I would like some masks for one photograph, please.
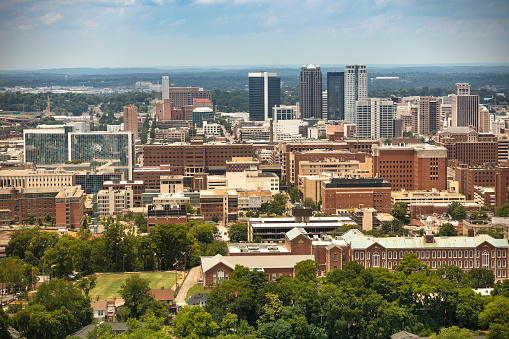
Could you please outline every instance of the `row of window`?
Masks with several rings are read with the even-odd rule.
[[[435,259],[436,258],[474,258],[474,250],[452,250],[434,251],[399,251],[399,259],[403,259],[403,256],[408,253],[415,253],[419,259],[430,259],[430,252],[431,252],[431,258]],[[507,255],[507,250],[491,250],[491,257],[505,258]],[[355,251],[354,254],[354,260],[364,260],[364,251]],[[387,255],[388,259],[398,259],[398,251],[387,251]],[[366,259],[370,261],[370,252],[366,252]],[[385,259],[386,252],[384,251],[380,253],[382,253],[382,259]],[[476,251],[476,257],[479,258],[480,256],[480,251]],[[488,252],[484,251],[482,255],[488,256]],[[378,252],[374,252],[373,256],[379,256]]]

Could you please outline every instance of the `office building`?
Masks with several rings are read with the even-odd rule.
[[[273,117],[272,108],[280,105],[280,79],[276,73],[262,72],[248,73],[249,81],[249,116],[250,120],[263,121]]]
[[[163,101],[169,99],[169,77],[167,76],[163,76],[162,79],[162,99]]]
[[[108,216],[123,212],[133,207],[133,192],[132,187],[128,186],[123,189],[115,189],[112,187],[102,190],[97,193],[97,212],[98,216]]]
[[[419,102],[419,120],[418,135],[432,135],[441,129],[441,103],[440,98],[430,97],[420,97]]]
[[[274,120],[280,121],[283,120],[291,120],[295,119],[295,112],[292,106],[281,106],[283,105],[275,107],[272,108],[273,112]]]
[[[327,120],[345,120],[345,81],[344,72],[327,72]]]
[[[137,207],[141,206],[141,198],[144,191],[144,185],[143,181],[131,180],[123,180],[119,181],[107,181],[103,183],[104,191],[112,189],[114,191],[129,191],[130,201]]]
[[[23,158],[25,163],[31,163],[35,165],[54,165],[63,164],[70,159],[68,159],[68,134],[72,128],[68,127],[60,127],[58,128],[47,128],[25,129],[23,131],[24,147],[24,153]]]
[[[495,207],[499,207],[509,202],[509,164],[506,163],[495,167]]]
[[[203,128],[203,126],[204,122],[213,123],[214,121],[214,113],[212,109],[208,107],[196,107],[192,112],[192,123],[194,127],[199,128]]]
[[[458,83],[456,86],[456,94],[451,96],[452,114],[452,127],[467,127],[471,126],[479,131],[480,121],[479,95],[470,95],[470,86],[467,84],[462,84]]]
[[[238,194],[235,190],[227,188],[216,188],[218,189],[206,190],[200,190],[200,206],[197,214],[202,214],[205,221],[212,221],[215,215],[219,220],[224,222],[224,223],[236,221],[238,216]]]
[[[168,98],[171,102],[174,108],[178,109],[189,105],[193,105],[193,99],[207,99],[212,100],[212,92],[201,89],[203,88],[193,87],[170,87],[168,90]],[[158,96],[158,100],[163,100],[162,91]]]
[[[391,184],[387,181],[381,178],[331,178],[329,182],[326,181],[322,182],[321,190],[322,204],[322,212],[333,214],[343,213],[352,208],[364,207],[369,208],[373,208],[382,213],[390,213],[391,209]]]
[[[83,214],[84,204],[84,191],[78,186],[71,186],[65,188],[55,196],[55,209],[56,215],[55,226],[62,228],[78,228],[82,227],[84,218]]]
[[[107,181],[119,181],[124,180],[123,173],[119,173],[97,172],[98,173],[80,171],[72,173],[73,177],[72,185],[80,185],[85,194],[94,194],[94,186],[96,187],[96,191],[103,190],[103,183]]]
[[[403,189],[410,190],[447,190],[447,150],[443,147],[439,147],[426,144],[415,144],[406,146],[373,146],[373,175],[384,179],[391,183],[392,190],[399,190]]]
[[[355,106],[356,118],[356,135],[358,138],[371,139],[384,139],[393,137],[393,121],[396,111],[396,106],[393,101],[389,99],[370,98],[368,99],[362,99],[356,102]]]
[[[136,106],[135,105],[132,105],[124,107],[123,111],[123,115],[124,131],[129,131],[134,133],[135,135],[135,140],[138,139],[138,111]]]
[[[344,119],[351,123],[356,123],[356,109],[355,105],[357,101],[368,97],[368,93],[367,70],[365,65],[346,65],[344,73],[344,100],[345,106],[344,110],[345,115]]]
[[[499,146],[497,137],[490,133],[479,133],[474,128],[468,127],[449,127],[438,134],[438,140],[435,145],[446,147],[447,151],[447,156],[449,160],[457,160],[461,163],[473,166],[481,166],[487,163],[498,163]]]
[[[311,64],[308,66],[302,66],[300,74],[300,119],[322,119],[322,75],[320,67]]]
[[[11,169],[5,169],[0,171],[0,187],[34,188],[73,186],[73,173],[71,172],[52,170],[45,170],[43,169],[39,170],[31,169],[29,170],[25,169],[21,170]]]

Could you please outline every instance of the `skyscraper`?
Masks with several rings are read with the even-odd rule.
[[[456,83],[456,94],[451,96],[452,112],[452,127],[466,127],[471,126],[478,130],[479,130],[479,118],[480,114],[479,103],[479,95],[470,95],[470,85],[465,83]]]
[[[327,116],[328,120],[345,120],[345,106],[344,101],[345,95],[344,86],[345,82],[344,77],[345,72],[327,72]]]
[[[356,133],[358,138],[378,139],[383,138],[393,138],[393,118],[396,112],[396,105],[391,99],[369,98],[356,101],[356,110],[357,122]]]
[[[125,106],[123,115],[124,131],[129,131],[134,132],[136,140],[138,137],[138,124],[137,119],[138,115],[137,108],[134,104],[129,106]]]
[[[169,99],[169,77],[167,76],[163,76],[162,79],[162,100]]]
[[[250,120],[263,121],[272,118],[272,108],[280,105],[280,79],[276,73],[262,72],[257,72],[253,73],[248,73],[249,81],[249,112]]]
[[[440,98],[434,97],[420,97],[419,102],[419,122],[418,134],[423,135],[431,135],[436,133],[440,129],[441,123],[441,102]]]
[[[344,119],[352,123],[356,123],[355,108],[356,101],[367,98],[368,97],[367,74],[367,70],[365,65],[348,65],[345,67],[344,78],[344,94],[345,106],[344,110],[345,115]]]
[[[310,66],[302,66],[300,74],[300,110],[302,119],[322,119],[322,75],[320,66],[308,65]]]

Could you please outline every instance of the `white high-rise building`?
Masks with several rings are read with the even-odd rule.
[[[365,65],[348,65],[345,67],[344,76],[345,116],[345,120],[352,123],[356,123],[357,122],[355,109],[356,101],[364,99],[368,97],[368,86],[367,69]]]
[[[389,99],[371,98],[366,98],[356,102],[356,113],[357,119],[356,134],[358,138],[376,139],[387,138],[393,138],[393,119],[396,113],[396,106],[393,101]]]
[[[162,79],[162,100],[169,99],[169,77],[167,76],[163,76]]]

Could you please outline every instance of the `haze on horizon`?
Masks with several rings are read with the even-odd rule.
[[[33,69],[91,67],[180,67],[245,65],[336,64],[356,63],[373,64],[446,64],[475,63],[506,64],[509,60],[509,6],[508,0],[432,0],[428,1],[404,0],[198,0],[191,1],[163,0],[5,0],[0,3],[0,69]]]

